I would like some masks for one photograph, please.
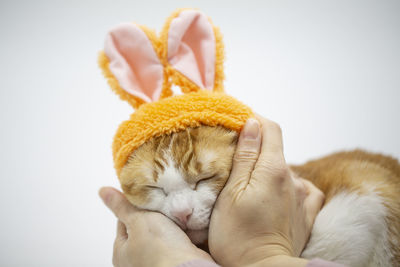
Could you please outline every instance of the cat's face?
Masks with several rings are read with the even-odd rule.
[[[207,238],[209,221],[212,209],[218,195],[227,181],[231,168],[233,155],[237,140],[237,133],[222,127],[214,127],[202,126],[197,128],[189,128],[184,131],[170,135],[154,138],[135,150],[121,172],[120,179],[123,191],[130,202],[140,208],[161,212],[176,222],[182,229],[186,230],[192,241],[197,243],[202,242]]]

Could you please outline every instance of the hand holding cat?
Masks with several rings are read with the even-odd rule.
[[[114,244],[113,259],[113,265],[118,267],[133,266],[174,266],[187,261],[195,259],[204,259],[212,262],[212,257],[192,244],[190,240],[184,232],[171,220],[160,213],[140,210],[134,207],[119,191],[109,187],[104,187],[98,192],[106,205],[115,215],[118,219],[117,234]]]
[[[309,237],[314,219],[323,203],[325,197],[317,188],[307,181],[291,177],[283,156],[282,135],[278,124],[257,116],[258,121],[252,119],[247,122],[240,136],[232,170],[229,180],[218,199],[211,218],[209,233],[209,246],[212,255],[217,262],[224,266],[268,265],[297,266],[305,265],[308,261],[293,257],[299,256]],[[120,192],[112,188],[101,188],[100,197],[119,219],[116,239],[114,245],[113,262],[115,266],[175,266],[186,261],[201,259],[212,261],[211,256],[194,246],[184,232],[172,221],[160,213],[139,210],[129,203]]]
[[[297,258],[303,249],[309,237],[314,220],[324,201],[324,194],[308,181],[292,177],[283,157],[282,133],[279,126],[275,123],[258,116],[258,121],[254,119],[248,120],[240,136],[230,177],[227,183],[218,198],[211,217],[209,237],[209,245],[211,253],[216,261],[223,266],[267,265],[273,263],[273,266],[291,266],[297,266],[306,265],[307,261]]]

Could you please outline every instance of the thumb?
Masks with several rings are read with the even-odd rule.
[[[241,131],[237,147],[233,159],[233,163],[231,173],[228,181],[225,187],[235,191],[239,189],[243,189],[248,183],[256,162],[258,158],[260,152],[261,142],[261,133],[260,124],[255,118],[250,118],[246,123],[242,131]]]
[[[99,190],[99,194],[101,198],[105,204],[115,215],[118,219],[127,225],[130,217],[138,210],[131,204],[129,202],[121,192],[111,187],[104,187]]]

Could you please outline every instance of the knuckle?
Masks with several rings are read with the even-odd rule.
[[[254,151],[246,150],[238,150],[235,154],[233,158],[234,162],[242,162],[253,161],[258,158],[258,153]]]
[[[322,203],[325,201],[325,194],[310,181],[305,179],[302,179],[303,183],[308,187],[307,190],[308,192],[314,196],[316,200]]]
[[[325,196],[323,192],[321,190],[317,189],[317,194],[316,192],[317,196],[317,197],[321,202],[322,204],[325,200]]]
[[[295,180],[295,188],[296,194],[301,196],[306,197],[307,193],[307,190],[303,182],[298,180]]]
[[[260,167],[268,170],[271,171],[272,174],[279,176],[285,176],[290,175],[290,172],[288,168],[284,162],[278,159],[277,159],[273,161],[272,160],[259,162]]]
[[[271,179],[282,180],[286,180],[289,176],[290,178],[290,173],[288,167],[283,163],[279,161],[277,162],[273,162],[269,161],[267,162],[262,162],[256,167],[255,171],[257,175],[269,175]]]
[[[290,177],[289,173],[287,168],[282,166],[278,166],[280,167],[276,167],[274,171],[276,172],[274,172],[275,174],[275,178],[278,180],[283,181],[288,179],[288,177]]]

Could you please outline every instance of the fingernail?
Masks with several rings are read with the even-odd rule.
[[[256,119],[250,118],[246,123],[243,130],[244,138],[248,140],[253,140],[257,139],[258,135],[259,135],[260,127],[259,123]]]

